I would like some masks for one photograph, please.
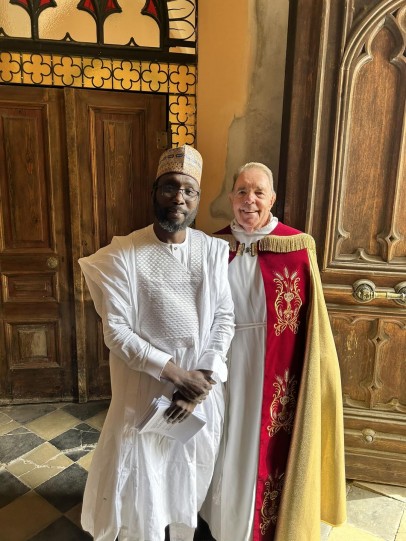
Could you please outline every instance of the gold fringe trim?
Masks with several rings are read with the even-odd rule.
[[[316,249],[314,238],[304,232],[299,234],[290,236],[283,236],[269,235],[258,241],[258,243],[251,243],[250,250],[250,254],[253,256],[257,255],[258,251],[268,251],[278,253],[286,253],[306,249],[315,251]],[[237,252],[237,255],[242,255],[245,248],[244,244],[238,244],[233,235],[229,234],[225,234],[221,235],[214,235],[218,238],[221,238],[227,241],[231,252]]]
[[[303,249],[316,250],[315,242],[312,236],[305,233],[300,233],[300,234],[289,236],[276,236],[270,235],[265,237],[258,242],[259,251],[269,251],[279,253],[284,253],[296,251]]]

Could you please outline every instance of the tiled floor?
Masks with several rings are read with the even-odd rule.
[[[0,541],[80,541],[90,540],[91,536],[83,532],[80,526],[80,514],[83,491],[92,455],[105,417],[107,402],[92,402],[85,404],[52,404],[9,406],[0,408]]]
[[[91,402],[86,404],[48,404],[9,406],[0,407],[0,541],[84,541],[92,538],[80,528],[80,515],[82,495],[90,462],[106,414],[107,402]],[[349,481],[347,501],[348,521],[344,527],[332,528],[321,525],[321,541],[406,541],[406,488],[396,487]]]

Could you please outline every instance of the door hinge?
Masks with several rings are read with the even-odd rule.
[[[157,149],[162,150],[169,148],[171,139],[171,135],[170,132],[166,131],[157,131],[156,134],[156,139]]]

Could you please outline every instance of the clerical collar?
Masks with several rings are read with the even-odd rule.
[[[269,222],[263,227],[259,229],[255,230],[251,232],[247,232],[234,218],[230,225],[230,226],[233,233],[242,234],[247,236],[260,238],[265,235],[269,235],[276,227],[278,224],[278,218],[271,214]]]

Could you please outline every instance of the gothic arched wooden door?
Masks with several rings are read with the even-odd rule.
[[[290,45],[279,198],[284,200],[284,222],[304,229],[316,238],[323,285],[340,361],[343,388],[347,477],[406,486],[406,143],[406,66],[405,57],[406,35],[406,0],[401,0],[297,0],[292,7],[290,26]]]

